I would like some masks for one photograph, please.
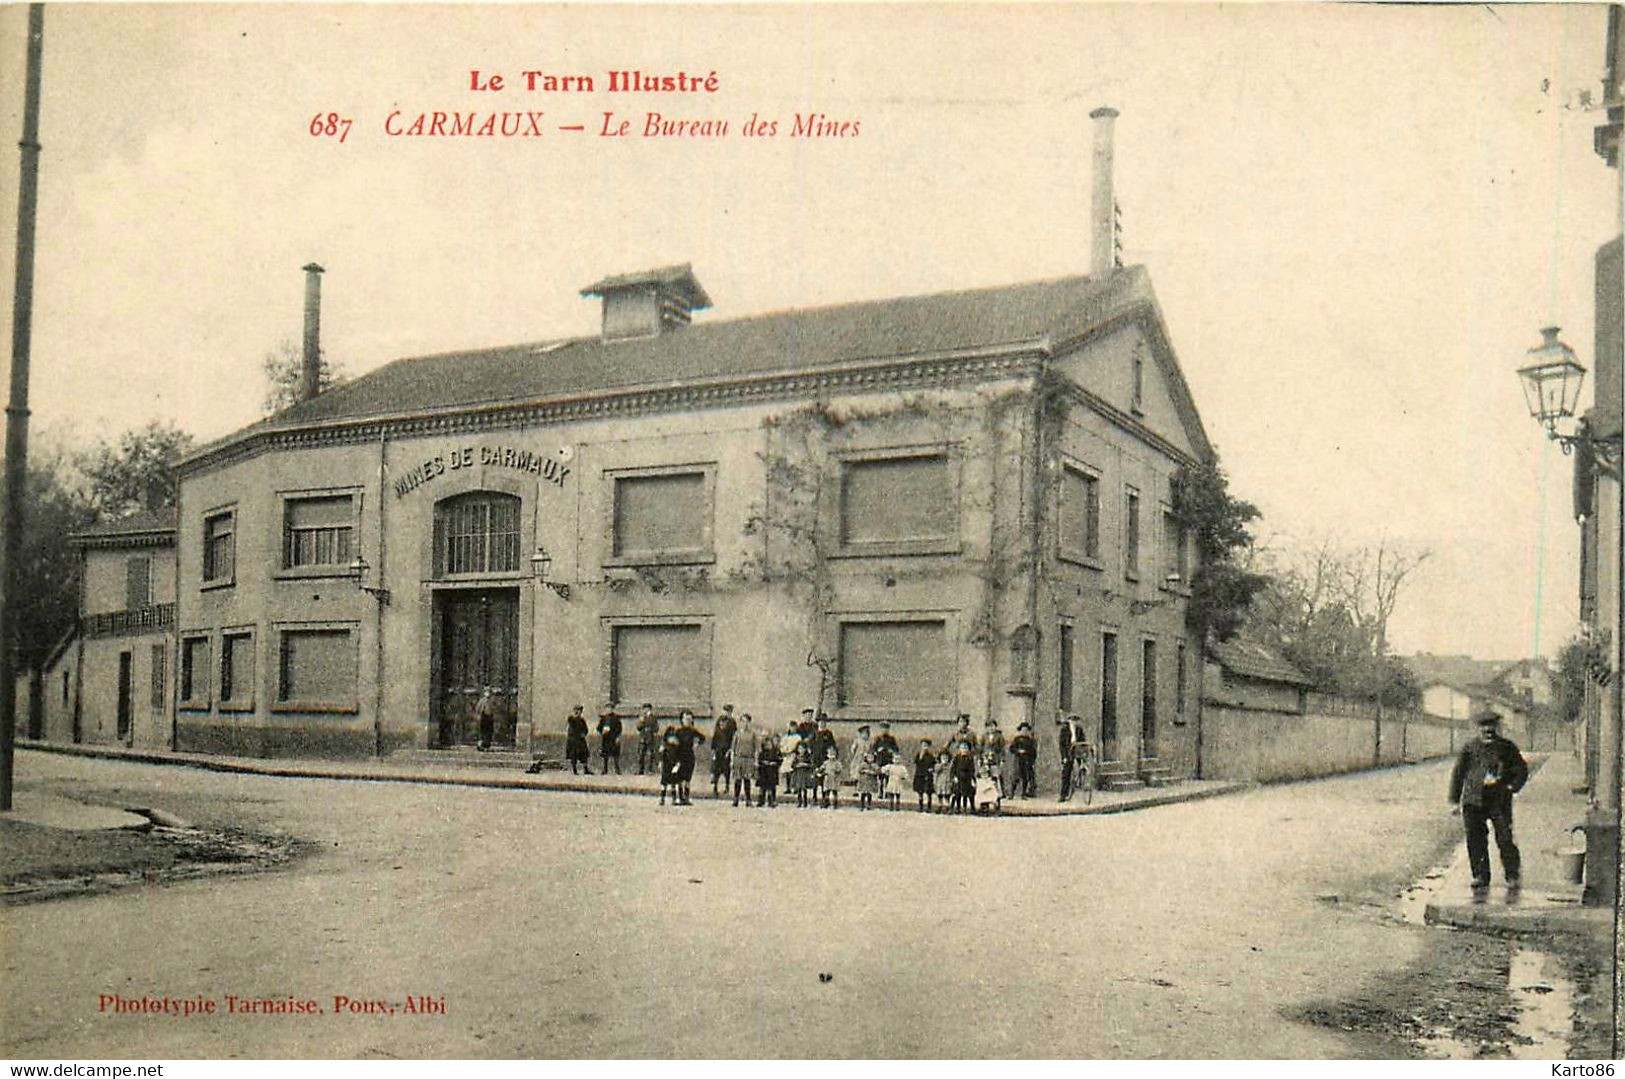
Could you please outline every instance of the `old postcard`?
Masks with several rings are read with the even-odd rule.
[[[0,1053],[22,1060],[760,1058],[1601,1058],[1615,1053],[1612,942],[1619,844],[1620,224],[1618,21],[1602,6],[72,4],[0,7],[0,108],[18,149],[0,156],[12,337],[8,461],[15,750],[0,792]]]

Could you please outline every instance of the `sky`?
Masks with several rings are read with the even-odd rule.
[[[1592,365],[1592,253],[1618,229],[1618,178],[1590,150],[1596,115],[1578,97],[1600,85],[1606,17],[1602,6],[1138,5],[285,6],[52,4],[47,7],[31,395],[34,429],[45,441],[89,441],[158,419],[211,439],[260,417],[262,357],[300,335],[304,263],[323,264],[323,349],[355,375],[405,355],[595,333],[599,311],[578,289],[606,275],[689,261],[715,303],[699,319],[1033,280],[1089,270],[1090,109],[1117,107],[1116,180],[1126,261],[1148,267],[1186,378],[1236,494],[1261,507],[1260,536],[1273,547],[1397,545],[1428,552],[1389,627],[1392,649],[1507,658],[1554,652],[1577,625],[1577,530],[1569,514],[1570,464],[1527,415],[1515,372],[1549,323]],[[430,111],[540,112],[541,138],[479,140],[389,136]],[[20,134],[25,8],[0,5],[0,114]],[[716,77],[715,92],[649,95],[608,92],[610,70]],[[10,137],[0,158],[0,272],[11,281],[18,162]],[[727,138],[642,138],[646,113],[730,121]],[[814,140],[788,134],[796,112],[857,123],[857,136]],[[593,92],[526,91],[524,71],[593,75]],[[312,118],[332,113],[351,121],[345,140],[311,133]],[[632,121],[628,137],[604,137],[605,112]],[[751,116],[780,123],[771,137],[744,135]],[[473,72],[505,77],[502,91],[473,89]]]

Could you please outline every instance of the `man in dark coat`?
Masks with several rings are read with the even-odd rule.
[[[680,712],[679,724],[670,731],[675,735],[678,747],[677,754],[678,766],[677,770],[678,804],[691,806],[690,785],[696,762],[696,744],[706,741],[706,736],[695,725],[694,713],[687,708]]]
[[[619,742],[623,732],[623,721],[611,710],[602,711],[596,728],[601,740],[601,774],[608,775],[612,760],[616,774],[621,774]]]
[[[1018,726],[1016,735],[1010,741],[1009,752],[1015,763],[1015,773],[1011,783],[1010,792],[1012,798],[1019,793],[1021,797],[1029,799],[1033,797],[1035,786],[1035,777],[1034,766],[1037,748],[1030,723],[1023,721]]]
[[[1478,716],[1479,737],[1462,748],[1451,777],[1448,800],[1458,805],[1463,819],[1474,890],[1490,886],[1490,861],[1486,829],[1493,826],[1507,887],[1517,888],[1521,880],[1521,857],[1513,838],[1512,798],[1526,782],[1529,769],[1517,747],[1499,734],[1499,718],[1490,711]]]
[[[716,718],[711,738],[712,759],[711,766],[711,779],[714,797],[718,794],[719,782],[724,795],[728,790],[728,785],[732,775],[732,746],[738,726],[733,704],[725,704],[720,715]]]
[[[831,727],[828,716],[820,713],[817,717],[817,724],[813,742],[813,756],[816,763],[821,764],[826,760],[830,749],[835,749],[839,760],[839,752],[837,736]]]

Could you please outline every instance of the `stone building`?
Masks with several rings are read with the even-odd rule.
[[[77,625],[53,647],[44,666],[26,682],[19,681],[19,714],[29,717],[21,732],[26,738],[75,743],[168,748],[172,740],[172,714],[169,683],[175,591],[175,520],[173,514],[146,514],[89,529],[67,539],[80,555]]]

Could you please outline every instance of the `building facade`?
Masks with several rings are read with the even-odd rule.
[[[495,741],[522,754],[556,755],[570,707],[712,714],[727,702],[777,729],[805,707],[820,707],[841,727],[885,719],[906,738],[948,728],[960,712],[1050,731],[1057,712],[1077,711],[1095,725],[1109,768],[1124,776],[1193,773],[1202,660],[1184,622],[1191,553],[1173,512],[1176,476],[1213,457],[1144,270],[1137,268],[996,288],[693,323],[710,299],[687,266],[604,279],[582,291],[602,302],[602,333],[593,337],[397,361],[196,452],[179,466],[173,732],[178,749],[259,754],[355,755],[466,747],[477,737],[471,704],[490,685],[499,704]]]
[[[19,715],[28,715],[25,737],[50,741],[163,749],[172,745],[170,678],[175,590],[175,523],[172,515],[142,515],[68,536],[68,542],[80,553],[78,617],[75,627],[52,650],[44,667],[19,687]]]

